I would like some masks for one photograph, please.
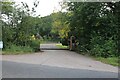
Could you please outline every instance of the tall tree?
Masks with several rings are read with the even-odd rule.
[[[82,51],[90,51],[92,55],[108,57],[114,55],[118,54],[116,47],[117,48],[118,35],[119,25],[118,16],[119,18],[119,9],[120,7],[119,2],[100,3],[96,3],[78,2],[71,2],[69,3],[68,4],[68,9],[72,14],[69,20],[70,24],[70,32],[69,36],[74,35],[78,41],[79,43],[79,50]]]

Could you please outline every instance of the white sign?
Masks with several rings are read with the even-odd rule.
[[[4,42],[0,41],[0,49],[4,48],[3,47],[3,43]]]

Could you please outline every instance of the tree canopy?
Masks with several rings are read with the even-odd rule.
[[[69,20],[70,24],[70,31],[69,36],[74,35],[78,41],[79,42],[78,49],[81,51],[86,51],[90,53],[91,55],[107,57],[111,56],[118,55],[118,38],[119,36],[118,31],[120,28],[120,23],[118,19],[120,16],[117,14],[120,14],[120,2],[103,2],[105,3],[99,2],[90,3],[84,2],[71,2],[69,3],[68,4],[68,11],[70,11],[72,15]]]

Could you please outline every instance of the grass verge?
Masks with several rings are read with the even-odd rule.
[[[103,63],[112,65],[113,66],[120,66],[119,63],[119,58],[117,57],[107,57],[109,58],[98,57],[92,56],[88,53],[82,53],[78,52],[76,53],[80,53],[80,54],[91,58],[95,60],[99,61]]]
[[[23,51],[19,52],[14,52],[2,51],[2,55],[18,55],[27,54],[31,54],[33,52],[21,52]]]
[[[104,63],[109,64],[115,66],[119,66],[119,61],[118,57],[111,57],[107,58],[97,57],[99,58],[95,58],[95,59]]]
[[[56,46],[60,48],[67,49],[68,47],[69,46],[64,46],[61,44],[56,44]]]
[[[11,46],[2,51],[2,55],[13,55],[22,54],[26,54],[34,52],[34,51],[31,47],[27,46],[21,46],[11,45]]]

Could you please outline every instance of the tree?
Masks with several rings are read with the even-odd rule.
[[[69,36],[74,35],[75,35],[79,43],[78,48],[81,51],[86,51],[90,53],[91,51],[91,55],[107,57],[111,56],[116,55],[118,54],[117,47],[118,38],[119,22],[118,20],[120,7],[119,2],[99,3],[90,3],[84,2],[86,3],[78,2],[71,2],[69,3],[68,4],[69,9],[68,7],[69,12],[73,15],[71,15],[69,20],[70,24],[70,31]]]
[[[52,29],[52,33],[55,33],[59,35],[61,39],[62,38],[67,38],[68,36],[69,29],[68,24],[69,26],[68,22],[67,17],[68,19],[69,14],[65,12],[56,12],[58,13],[54,13],[51,15],[53,19],[53,21],[52,25],[53,25]]]
[[[36,24],[36,20],[38,17],[33,15],[35,11],[35,7],[36,8],[38,4],[37,0],[35,3],[34,1],[34,8],[33,6],[32,11],[29,11],[29,8],[27,4],[26,3],[22,3],[23,5],[23,7],[19,7],[13,2],[7,1],[3,1],[5,2],[1,2],[2,6],[2,24],[3,22],[2,31],[4,44],[4,48],[6,48],[6,47],[11,45],[12,44],[21,45],[19,46],[24,46],[29,45],[30,39],[30,37],[33,33],[32,29],[34,28],[35,29],[35,27],[34,27]],[[37,34],[37,30],[34,31],[36,31]]]

